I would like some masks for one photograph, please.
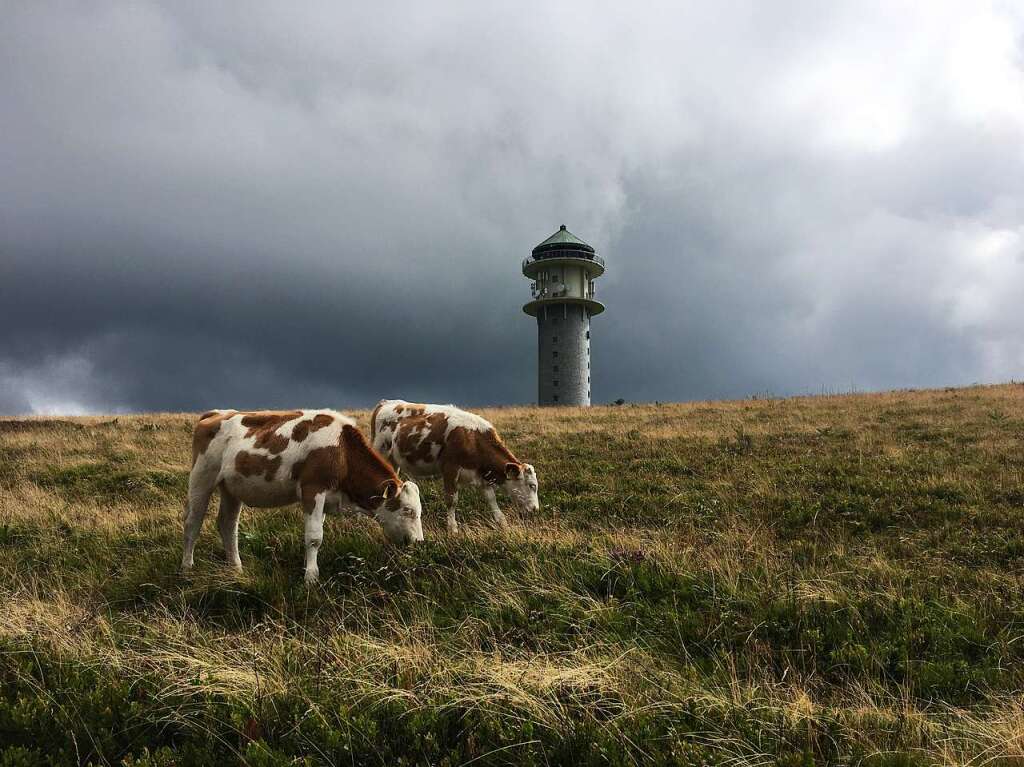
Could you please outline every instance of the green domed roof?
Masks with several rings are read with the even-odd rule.
[[[593,254],[595,251],[593,247],[584,242],[567,230],[565,225],[562,225],[559,230],[535,247],[532,251],[534,255],[550,251],[561,250],[580,251]]]

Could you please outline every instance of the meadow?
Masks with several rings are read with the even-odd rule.
[[[512,531],[492,530],[478,493],[460,493],[460,535],[446,535],[439,482],[423,483],[426,543],[402,549],[387,546],[372,519],[330,517],[320,558],[321,584],[307,589],[302,578],[302,513],[297,507],[241,512],[242,575],[227,570],[210,510],[190,577],[177,574],[193,414],[0,420],[0,765],[468,765],[527,764],[550,765],[1024,765],[1024,385],[934,391],[611,407],[484,409],[516,454],[539,469],[543,509],[526,519],[504,500]]]

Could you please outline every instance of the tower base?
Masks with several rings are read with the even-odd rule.
[[[538,340],[538,405],[551,405],[589,406],[591,402],[590,389],[590,314],[583,304],[547,304],[537,308]]]

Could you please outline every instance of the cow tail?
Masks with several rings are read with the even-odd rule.
[[[378,414],[385,402],[385,400],[380,400],[372,412],[370,417],[371,447],[374,443],[376,434],[376,420]]]

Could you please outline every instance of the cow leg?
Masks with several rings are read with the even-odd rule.
[[[446,464],[442,469],[444,489],[447,512],[447,529],[450,534],[457,534],[459,530],[459,526],[456,519],[455,510],[458,498],[458,481],[459,471],[458,467],[452,467]]]
[[[222,487],[220,493],[220,501],[217,522],[228,564],[237,569],[242,570],[238,547],[238,526],[241,502]]]
[[[202,476],[194,470],[190,476],[188,503],[188,508],[183,527],[183,553],[181,565],[182,572],[188,572],[194,565],[194,549],[206,515],[213,490],[213,486],[207,487]]]
[[[305,532],[304,536],[305,548],[305,580],[307,584],[315,583],[319,577],[319,573],[317,559],[323,536],[324,511],[326,496],[326,492],[320,492],[315,494],[311,500],[307,500],[304,493],[303,505],[305,513]]]
[[[495,523],[501,530],[508,530],[508,524],[506,519],[497,502],[495,489],[493,485],[485,485],[483,491],[488,507],[492,514]]]

